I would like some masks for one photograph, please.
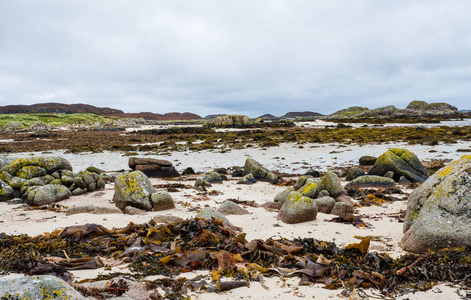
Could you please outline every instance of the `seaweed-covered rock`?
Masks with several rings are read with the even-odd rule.
[[[35,166],[40,167],[46,170],[47,174],[51,174],[58,170],[72,170],[72,167],[69,161],[64,158],[60,157],[33,157],[29,158],[22,158],[14,160],[12,163],[3,167],[2,170],[7,172],[16,177],[17,172],[24,167],[29,166]]]
[[[330,196],[334,198],[336,198],[341,195],[347,195],[347,193],[341,184],[340,180],[336,174],[329,170],[319,182],[317,188],[319,191],[324,190],[328,191]]]
[[[290,224],[298,223],[315,220],[318,212],[315,200],[304,196],[298,192],[291,192],[286,200],[283,204],[278,214],[277,219],[285,223]]]
[[[371,156],[362,156],[361,158],[360,156],[359,163],[361,165],[365,165],[369,166],[369,165],[373,166],[378,158]]]
[[[224,215],[245,215],[250,213],[245,209],[239,205],[229,200],[225,200],[218,208],[217,211],[223,214]]]
[[[27,276],[15,278],[0,278],[0,299],[72,299],[83,300],[87,299],[74,289],[67,283],[63,280],[55,276],[49,275],[37,275],[33,276]]]
[[[357,167],[351,167],[346,174],[346,179],[347,181],[351,181],[358,177],[365,175],[365,173],[361,168]]]
[[[269,182],[272,183],[278,180],[278,176],[272,172],[269,171],[265,168],[258,162],[255,160],[251,158],[247,158],[244,167],[244,175],[252,174],[256,179],[260,180],[264,180]]]
[[[14,192],[13,188],[6,183],[4,181],[0,180],[0,202],[12,199],[14,198]]]
[[[205,181],[211,183],[222,183],[222,177],[220,173],[216,172],[208,172],[203,179]]]
[[[170,209],[175,208],[175,206],[173,198],[167,191],[159,190],[152,194],[151,195],[151,199],[150,197],[153,207],[152,211],[158,211]]]
[[[35,206],[39,206],[54,203],[64,199],[70,198],[71,194],[70,190],[66,186],[55,184],[48,184],[41,186],[34,186],[28,189],[23,196],[25,199],[28,205]]]
[[[180,176],[170,161],[159,159],[146,158],[134,157],[130,157],[128,164],[131,169],[141,171],[149,177],[159,177],[157,178],[166,177],[178,177]]]
[[[458,160],[451,163],[439,170],[426,181],[410,195],[408,205],[407,211],[404,222],[404,236],[399,245],[405,250],[412,252],[425,252],[429,250],[435,251],[447,247],[471,246],[471,216],[469,212],[471,211],[471,155],[462,157]]]
[[[284,203],[288,197],[291,192],[295,191],[293,187],[290,187],[277,194],[274,199],[274,202],[279,202]]]
[[[373,167],[369,170],[368,175],[375,175],[382,176],[389,171],[394,171],[394,179],[397,183],[402,175],[412,182],[423,182],[429,177],[426,171],[415,154],[405,149],[397,148],[393,148],[379,156]]]
[[[119,209],[124,210],[126,206],[131,206],[149,211],[152,209],[152,205],[150,197],[155,191],[148,177],[142,171],[135,171],[130,173],[118,176],[115,181],[115,192],[113,197],[115,204]]]
[[[396,183],[393,179],[385,177],[374,175],[365,175],[356,178],[346,185],[346,186],[359,188],[368,187],[391,187],[395,185]]]
[[[318,212],[323,213],[330,214],[335,204],[336,203],[334,198],[327,196],[325,197],[318,198],[315,200],[318,211]]]

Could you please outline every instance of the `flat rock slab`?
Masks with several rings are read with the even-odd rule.
[[[166,177],[179,177],[180,175],[176,170],[171,162],[166,160],[158,159],[146,158],[134,157],[130,157],[128,164],[131,169],[141,171],[149,177],[165,178]]]

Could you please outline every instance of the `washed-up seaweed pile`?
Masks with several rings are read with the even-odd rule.
[[[207,290],[222,291],[239,286],[245,286],[252,280],[263,282],[263,276],[299,277],[301,286],[321,282],[327,289],[348,288],[373,288],[385,295],[392,295],[410,288],[428,289],[438,281],[450,282],[470,287],[471,249],[451,249],[419,255],[408,254],[393,260],[387,253],[369,252],[370,239],[366,237],[359,243],[350,244],[344,248],[337,247],[334,243],[321,241],[312,238],[255,240],[246,241],[245,234],[214,219],[210,221],[194,218],[171,224],[156,224],[152,221],[146,224],[130,224],[124,228],[109,230],[100,225],[92,224],[68,227],[64,229],[38,236],[0,234],[0,271],[4,273],[11,272],[30,274],[53,274],[68,280],[72,279],[67,270],[109,267],[127,263],[136,279],[142,279],[146,276],[160,274],[170,278],[149,283],[148,288],[154,288],[159,284],[170,293],[172,289],[179,289],[185,285],[185,281],[171,279],[174,275],[193,270],[211,270],[212,283],[196,283],[186,284],[187,288],[199,289],[204,285]]]

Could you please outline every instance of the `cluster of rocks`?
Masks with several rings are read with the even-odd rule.
[[[340,215],[346,213],[353,213],[354,208],[352,199],[348,196],[346,191],[342,186],[339,177],[330,170],[321,178],[316,178],[310,175],[306,175],[299,177],[294,186],[287,189],[276,196],[273,202],[280,203],[281,207],[278,214],[277,219],[289,224],[315,220],[318,212],[329,214]]]
[[[77,195],[105,188],[105,183],[98,173],[87,171],[82,171],[78,173],[74,173],[71,165],[65,158],[59,157],[34,157],[17,159],[1,168],[0,179],[0,202],[18,197],[23,198],[29,205],[38,206],[49,204],[65,199],[73,195]]]
[[[16,122],[9,123],[5,124],[2,128],[3,131],[8,132],[30,132],[37,133],[46,134],[50,133],[51,129],[51,127],[47,124],[43,122],[39,122],[35,121],[28,127],[20,123]]]
[[[227,128],[225,127],[241,128],[246,127],[252,124],[252,122],[248,116],[242,115],[228,115],[224,116],[219,116],[214,119],[210,121],[208,121],[203,124],[203,128],[222,127]]]
[[[115,181],[113,200],[116,206],[124,212],[134,214],[134,208],[146,211],[157,211],[170,209],[175,207],[172,196],[168,192],[161,190],[156,190],[152,185],[148,177],[142,171],[136,171],[118,176]]]

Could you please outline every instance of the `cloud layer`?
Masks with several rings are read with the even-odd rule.
[[[174,111],[189,111],[204,115],[212,113],[240,113],[256,116],[266,113],[281,115],[289,111],[312,111],[327,113],[355,105],[373,108],[391,104],[404,108],[411,100],[445,101],[461,108],[470,108],[471,76],[471,4],[466,1],[334,1],[218,1],[163,1],[159,0],[129,1],[104,0],[100,1],[47,1],[20,0],[0,2],[0,105],[47,102],[84,103],[121,109],[127,112],[149,111],[159,113]]]

